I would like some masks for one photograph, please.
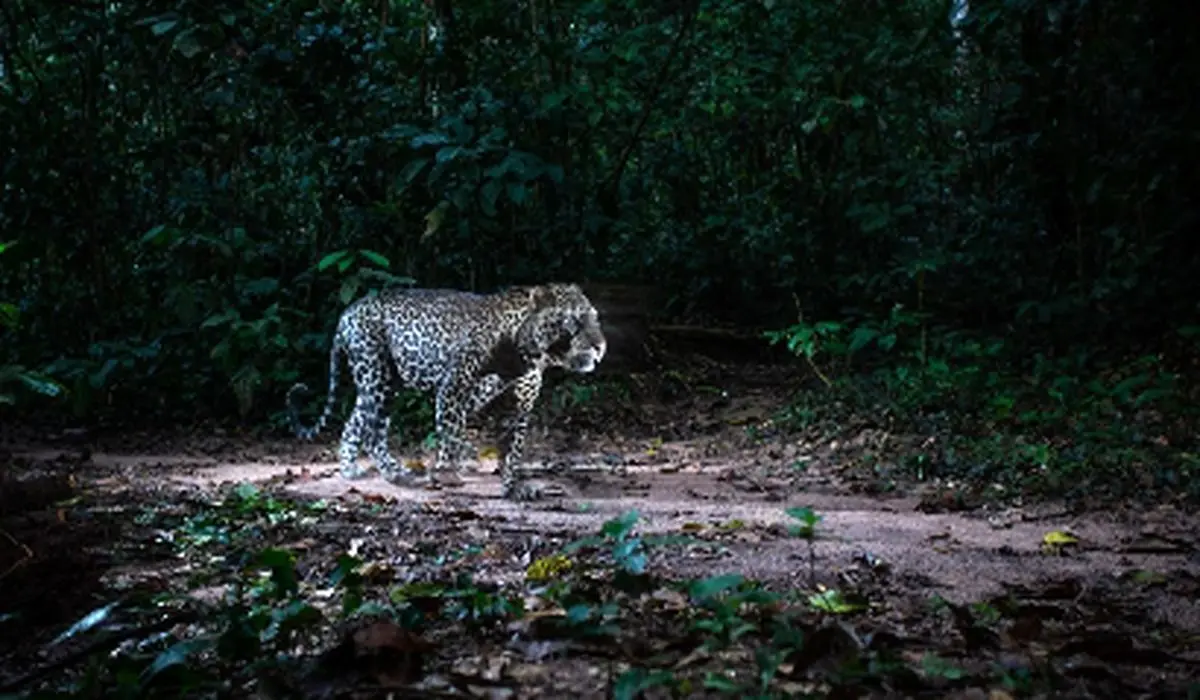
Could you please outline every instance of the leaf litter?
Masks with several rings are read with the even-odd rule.
[[[672,390],[666,398],[644,377],[636,411],[627,405],[577,404],[568,415],[549,414],[533,455],[553,478],[570,481],[573,497],[520,506],[499,500],[488,431],[481,432],[478,470],[458,489],[402,490],[375,477],[350,484],[336,475],[330,448],[239,436],[129,436],[96,441],[85,451],[47,441],[7,447],[5,473],[48,473],[49,495],[29,509],[6,509],[0,522],[1,693],[84,681],[87,658],[110,658],[109,687],[132,668],[143,695],[179,687],[277,697],[716,697],[741,696],[918,697],[1183,697],[1200,674],[1200,576],[1194,515],[1171,505],[1083,510],[1070,504],[992,504],[975,488],[904,481],[889,471],[863,467],[863,455],[906,439],[869,430],[832,439],[780,429],[771,422],[786,400],[774,388],[788,382],[765,368],[740,384],[725,369],[720,392]],[[404,459],[427,464],[429,455],[405,446]]]

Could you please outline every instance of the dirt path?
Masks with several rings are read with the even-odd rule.
[[[526,591],[528,565],[628,511],[638,511],[640,534],[684,535],[688,542],[648,550],[648,569],[659,582],[737,573],[776,589],[812,592],[810,580],[868,603],[854,627],[902,635],[907,662],[918,669],[927,651],[973,666],[973,682],[986,688],[995,663],[1041,665],[1049,648],[1065,674],[1107,666],[1096,683],[1175,692],[1200,668],[1200,519],[1169,506],[1074,513],[1057,505],[930,512],[929,485],[905,483],[882,466],[882,436],[836,424],[837,439],[781,433],[773,424],[787,380],[767,373],[759,378],[713,376],[707,383],[725,389],[677,393],[657,403],[638,397],[612,409],[575,405],[546,421],[556,427],[533,435],[530,458],[571,495],[523,505],[502,500],[495,459],[481,459],[459,489],[399,488],[376,477],[350,482],[337,475],[333,436],[314,446],[291,440],[250,440],[204,429],[188,435],[60,436],[49,442],[6,440],[14,472],[75,477],[72,493],[46,496],[1,533],[0,592],[29,614],[23,633],[0,645],[0,657],[16,668],[38,663],[53,638],[97,605],[123,591],[173,591],[206,605],[218,600],[228,583],[192,584],[198,566],[221,572],[239,546],[284,548],[297,555],[297,570],[317,595],[339,555],[353,553],[375,577],[369,595],[389,595],[394,586],[464,574],[480,586]],[[609,697],[584,691],[611,668],[611,653],[638,663],[648,651],[624,646],[551,661],[510,647],[510,632],[485,636],[444,620],[427,631],[440,650],[437,667],[478,676],[503,659],[528,697]],[[668,630],[652,595],[626,611],[621,639],[665,650],[691,633]],[[215,503],[239,483],[260,484],[259,492],[325,502],[317,510],[278,502],[279,510],[238,511],[246,502],[225,497],[227,509]],[[814,548],[789,532],[793,507],[809,507],[822,518]],[[1001,641],[985,641],[963,626],[963,609],[990,620]],[[1072,533],[1080,544],[1060,552],[1043,552],[1043,537],[1054,530]],[[396,458],[427,463],[431,455],[392,446]],[[1161,655],[1134,662],[1132,643]],[[489,445],[490,431],[472,432],[475,445]],[[226,548],[238,527],[246,542]],[[751,662],[722,657],[717,666]],[[936,597],[964,607],[941,606]]]
[[[484,461],[461,488],[437,491],[397,487],[376,477],[350,482],[338,476],[327,451],[276,443],[252,446],[240,455],[170,455],[93,453],[90,462],[110,475],[96,485],[120,489],[122,484],[155,482],[167,490],[179,488],[212,490],[221,483],[273,482],[297,496],[334,500],[386,502],[407,505],[413,517],[436,518],[466,511],[497,535],[528,535],[564,539],[597,532],[603,522],[632,509],[642,514],[642,533],[721,533],[719,549],[676,553],[663,562],[676,576],[697,577],[734,572],[768,582],[797,582],[809,576],[807,544],[787,535],[787,508],[808,506],[822,516],[821,537],[815,549],[818,579],[831,583],[865,552],[890,566],[894,582],[915,601],[935,594],[958,603],[977,601],[1017,587],[1035,588],[1062,581],[1083,589],[1139,571],[1174,573],[1200,580],[1200,561],[1193,543],[1200,524],[1168,507],[1140,513],[1055,514],[1052,509],[927,514],[917,509],[919,498],[857,496],[836,485],[836,463],[814,463],[799,478],[764,471],[759,449],[728,450],[714,458],[702,441],[659,444],[660,457],[651,465],[643,452],[576,454],[552,478],[571,487],[572,496],[528,505],[501,500],[494,461]],[[1186,591],[1156,590],[1148,602],[1156,617],[1185,630],[1200,631],[1200,604]],[[1066,530],[1080,538],[1081,547],[1060,555],[1041,552],[1043,535]],[[55,455],[39,449],[27,456],[48,459]]]

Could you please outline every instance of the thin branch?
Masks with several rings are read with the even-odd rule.
[[[689,9],[653,84],[652,92],[648,97],[642,114],[605,185],[609,190],[615,190],[625,167],[667,83],[668,75],[683,42],[699,14],[700,0],[693,0]]]
[[[89,657],[98,652],[110,650],[126,640],[147,636],[168,630],[177,625],[198,620],[200,616],[193,611],[176,614],[155,622],[142,625],[101,637],[76,650],[23,675],[0,684],[0,693],[8,693],[19,690],[30,685],[54,672],[72,665]]]
[[[5,530],[0,530],[0,534],[14,546],[22,550],[23,556],[5,570],[0,576],[0,580],[2,580],[28,561],[33,558],[34,554],[32,550],[25,544],[17,540],[9,533]]]

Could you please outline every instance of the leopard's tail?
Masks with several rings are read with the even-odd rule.
[[[339,368],[339,362],[345,351],[339,334],[335,336],[329,359],[329,379],[327,400],[321,415],[313,426],[307,427],[302,424],[299,413],[298,400],[300,394],[306,393],[310,390],[305,383],[296,383],[289,391],[286,399],[290,426],[294,433],[301,439],[310,440],[314,438],[322,431],[332,414],[335,407]]]

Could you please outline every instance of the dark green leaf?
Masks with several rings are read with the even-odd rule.
[[[261,495],[261,490],[254,483],[248,482],[240,482],[234,489],[234,493],[241,501],[248,501],[256,499]]]
[[[423,134],[413,138],[410,143],[410,146],[415,149],[421,148],[427,146],[440,146],[449,143],[449,138],[443,134],[439,133]]]
[[[877,329],[861,326],[854,329],[851,335],[848,352],[852,354],[860,350],[868,345],[880,335]]]
[[[639,513],[635,510],[630,510],[613,519],[607,521],[602,525],[601,534],[605,536],[617,539],[622,539],[632,533],[632,531],[640,517]]]
[[[160,224],[153,227],[143,235],[140,241],[141,244],[145,244],[158,241],[167,230],[165,225]]]
[[[228,310],[212,315],[201,323],[201,328],[208,328],[226,324],[240,319],[240,314],[235,310]]]
[[[339,299],[343,305],[349,304],[358,294],[360,283],[356,277],[351,277],[344,280],[339,290]]]
[[[0,326],[8,328],[16,328],[19,318],[19,309],[15,304],[4,302],[0,302]]]
[[[165,670],[178,665],[185,665],[195,660],[199,656],[214,648],[215,640],[209,635],[180,641],[158,654],[153,662],[142,672],[141,679],[143,683],[147,683]]]
[[[177,50],[186,58],[193,58],[203,50],[197,32],[190,28],[176,35],[172,45]]]
[[[523,183],[510,183],[507,188],[508,197],[514,204],[521,205],[527,201],[528,197],[528,191],[526,187]]]
[[[632,668],[619,675],[613,684],[612,694],[613,700],[637,700],[642,697],[646,691],[654,688],[667,687],[674,683],[674,674],[666,670],[647,671],[640,668]]]
[[[277,548],[268,548],[260,552],[255,558],[255,564],[268,568],[271,572],[272,580],[281,591],[289,594],[294,593],[298,590],[298,581],[295,569],[295,557],[290,551]]]
[[[153,36],[160,36],[169,32],[178,24],[178,20],[172,19],[167,20],[162,20],[157,22],[152,25],[151,29]]]
[[[374,251],[364,249],[360,249],[359,252],[361,256],[365,258],[378,267],[386,269],[390,267],[390,261],[383,255]]]
[[[429,164],[429,160],[424,158],[411,161],[404,167],[398,181],[397,189],[402,190],[408,187],[411,183],[423,170]]]
[[[728,574],[708,578],[693,582],[689,588],[689,593],[695,600],[705,600],[739,586],[745,581],[744,577],[737,574]]]
[[[340,250],[328,254],[321,259],[317,265],[317,271],[324,271],[331,266],[336,264],[347,258],[351,253],[346,250]]]
[[[480,191],[481,207],[486,216],[495,216],[497,212],[496,207],[496,202],[503,188],[503,184],[498,180],[493,179],[485,182]]]
[[[706,689],[714,690],[728,694],[739,694],[740,688],[736,680],[714,672],[708,672],[704,678],[703,685]]]
[[[89,385],[95,389],[100,389],[107,385],[109,376],[121,364],[114,358],[108,358],[100,368],[100,369],[90,374],[88,378]]]

